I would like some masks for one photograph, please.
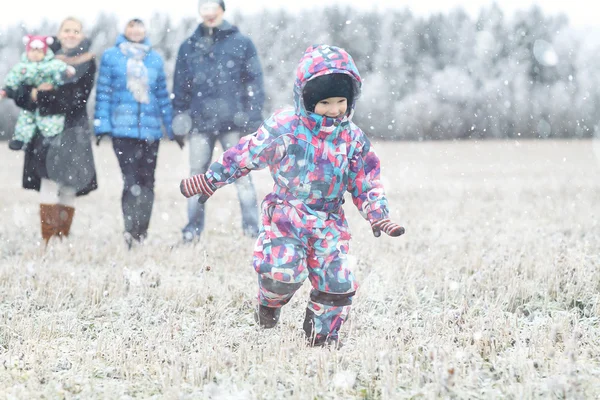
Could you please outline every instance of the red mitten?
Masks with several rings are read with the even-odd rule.
[[[400,236],[405,233],[405,229],[401,226],[393,222],[388,218],[383,219],[375,221],[371,223],[373,233],[375,237],[379,237],[382,231],[388,235],[394,237]]]
[[[180,184],[180,190],[183,195],[188,198],[196,195],[200,195],[199,202],[202,203],[206,202],[207,199],[213,195],[217,188],[207,179],[205,174],[198,174],[187,179],[183,179]]]

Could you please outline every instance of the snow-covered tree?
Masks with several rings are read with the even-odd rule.
[[[497,3],[493,3],[473,19],[460,8],[424,18],[413,15],[408,9],[359,11],[347,6],[332,6],[301,11],[293,14],[287,11],[267,9],[255,14],[230,14],[229,19],[254,40],[264,71],[267,99],[264,117],[277,108],[291,104],[295,69],[304,50],[311,44],[326,43],[343,47],[354,57],[364,80],[363,95],[358,104],[355,120],[371,137],[418,140],[429,139],[591,137],[596,129],[600,89],[598,41],[584,40],[569,27],[566,16],[546,16],[540,7],[533,7],[508,18]],[[155,14],[147,23],[152,44],[165,59],[165,68],[170,86],[178,47],[196,28],[198,21],[194,16],[177,22],[165,15]],[[0,80],[22,53],[22,35],[29,32],[55,34],[60,21],[45,21],[34,29],[20,25],[4,28],[0,33]],[[93,25],[85,29],[94,44],[92,50],[99,55],[108,47],[113,45],[116,37],[123,30],[115,13],[100,13]],[[0,137],[11,136],[17,109],[10,100],[0,103]]]

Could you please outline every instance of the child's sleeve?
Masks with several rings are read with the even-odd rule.
[[[60,60],[56,59],[52,59],[49,63],[48,67],[50,68],[52,80],[51,84],[59,86],[63,85],[68,78],[67,70],[69,66],[64,62]]]
[[[274,117],[271,117],[261,125],[257,132],[242,137],[238,143],[223,153],[218,160],[212,164],[206,174],[207,178],[218,188],[225,186],[246,175],[251,171],[262,169],[281,160],[285,151],[285,146],[282,135],[277,130],[277,124]]]
[[[21,71],[26,67],[21,63],[16,64],[9,72],[5,78],[4,84],[5,88],[10,89],[9,91],[16,91],[23,82],[24,75]]]
[[[363,217],[371,223],[387,217],[389,213],[388,204],[380,178],[380,160],[372,148],[370,142],[367,137],[363,135],[363,140],[357,143],[352,156],[349,162],[349,177],[348,190],[351,194],[354,203]]]

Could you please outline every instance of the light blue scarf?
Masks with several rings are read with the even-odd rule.
[[[149,95],[148,70],[143,61],[150,50],[150,46],[139,43],[127,42],[120,43],[119,47],[121,51],[127,58],[127,88],[133,95],[136,101],[147,104],[150,102]]]

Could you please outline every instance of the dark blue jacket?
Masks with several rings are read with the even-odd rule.
[[[127,40],[122,34],[117,39],[115,46],[106,50],[102,56],[97,83],[94,127],[96,135],[108,133],[117,138],[132,138],[144,140],[157,140],[163,137],[163,131],[161,127],[163,123],[168,136],[172,139],[172,107],[167,89],[163,61],[160,55],[155,50],[150,50],[143,60],[148,72],[148,82],[150,90],[150,100],[148,104],[138,102],[127,88],[127,59],[118,46]],[[146,39],[144,44],[149,46],[150,42]]]
[[[255,47],[251,40],[239,32],[238,28],[225,21],[219,28],[214,28],[212,36],[203,25],[199,25],[193,35],[180,45],[174,76],[173,95],[173,107],[176,114],[189,111],[193,121],[192,130],[203,133],[220,133],[232,130],[238,130],[244,133],[254,132],[263,121],[262,112],[265,97],[262,70]]]

